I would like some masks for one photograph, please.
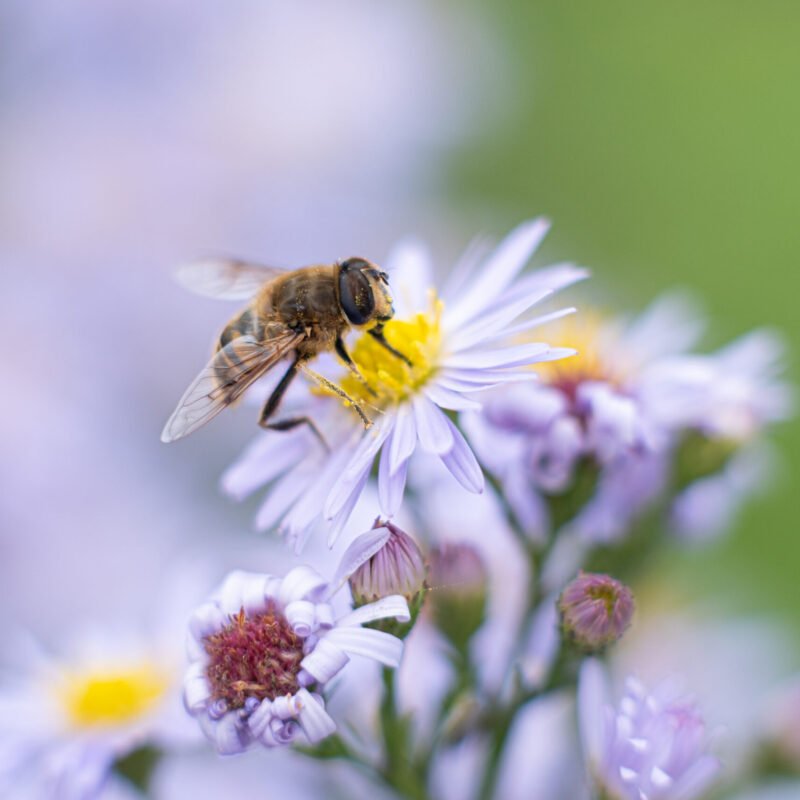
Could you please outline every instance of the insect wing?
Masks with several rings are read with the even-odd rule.
[[[243,392],[292,350],[305,336],[291,331],[287,331],[262,344],[250,336],[238,337],[216,353],[187,389],[165,426],[161,436],[162,442],[168,443],[184,437],[207,423],[221,411],[241,396]]]
[[[239,300],[251,298],[269,281],[287,271],[282,269],[262,266],[233,259],[210,259],[187,264],[179,268],[175,274],[176,279],[183,287],[201,295],[226,300]]]

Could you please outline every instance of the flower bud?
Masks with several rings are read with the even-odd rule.
[[[633,594],[628,587],[608,575],[582,572],[565,587],[558,601],[562,630],[569,641],[586,653],[594,653],[602,650],[619,639],[630,624],[634,610]]]
[[[348,579],[355,608],[391,595],[400,595],[406,598],[411,616],[410,622],[401,623],[393,619],[379,620],[374,627],[400,637],[405,636],[414,624],[425,598],[426,588],[426,569],[422,553],[413,538],[390,522],[376,521],[374,528],[384,527],[391,533],[385,545],[359,567]]]
[[[439,545],[430,554],[430,580],[432,589],[429,603],[436,626],[459,652],[466,654],[468,642],[484,621],[487,596],[487,572],[483,561],[476,549],[466,543],[452,544]]]

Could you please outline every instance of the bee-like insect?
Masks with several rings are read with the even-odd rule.
[[[363,329],[396,357],[411,363],[385,340],[383,328],[394,312],[387,274],[364,258],[351,258],[330,265],[316,265],[288,271],[258,266],[235,260],[208,261],[190,265],[179,271],[177,277],[185,287],[204,295],[225,299],[251,298],[249,304],[229,321],[220,335],[212,358],[186,391],[165,426],[161,436],[162,441],[171,442],[192,433],[234,402],[255,382],[285,358],[291,359],[289,367],[264,405],[259,422],[262,427],[284,431],[306,423],[318,434],[312,419],[300,417],[271,422],[283,395],[298,371],[350,402],[367,428],[371,422],[361,407],[338,386],[309,368],[308,362],[321,352],[333,350],[361,382],[366,382],[347,352],[342,336],[351,328]]]

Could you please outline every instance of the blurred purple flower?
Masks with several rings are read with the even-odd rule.
[[[693,703],[677,696],[674,687],[665,682],[649,693],[636,679],[629,678],[626,683],[626,692],[617,709],[611,705],[606,676],[600,662],[592,658],[585,661],[581,669],[578,692],[578,707],[581,738],[590,778],[601,796],[610,800],[694,800],[701,797],[714,783],[720,768],[718,760],[707,753],[707,736],[704,722]]]

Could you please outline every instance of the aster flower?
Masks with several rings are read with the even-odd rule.
[[[693,397],[682,386],[680,372],[672,367],[683,352],[695,343],[702,328],[692,308],[681,297],[667,296],[633,320],[606,319],[590,312],[562,321],[552,335],[579,351],[575,357],[537,367],[540,382],[519,384],[489,395],[482,415],[465,415],[465,427],[478,454],[501,479],[507,498],[533,537],[543,536],[547,527],[575,517],[574,524],[594,539],[611,539],[627,529],[628,522],[662,490],[668,472],[665,460],[659,457],[669,446],[674,428],[683,420]],[[580,495],[566,519],[554,519],[547,499],[571,492]]]
[[[389,618],[409,620],[407,600],[398,595],[387,596],[336,618],[330,600],[350,574],[386,544],[390,531],[380,528],[358,537],[345,553],[336,576],[329,582],[308,566],[295,567],[284,578],[238,571],[230,574],[210,600],[195,611],[190,621],[189,650],[190,664],[184,680],[184,704],[221,755],[238,754],[257,742],[266,748],[285,745],[302,736],[307,743],[316,743],[335,732],[336,724],[326,710],[321,690],[347,663],[351,655],[368,656],[389,667],[398,667],[402,651],[402,641],[386,632],[360,627],[366,623]]]
[[[66,800],[83,800],[96,797],[109,779],[114,762],[146,744],[169,749],[191,741],[193,732],[180,713],[179,693],[180,673],[178,658],[137,638],[121,639],[117,631],[75,641],[72,654],[57,658],[43,652],[31,642],[16,648],[18,662],[25,665],[25,674],[8,670],[0,690],[0,796]]]
[[[368,383],[369,389],[350,374],[334,377],[350,395],[372,413],[374,425],[364,432],[353,413],[335,414],[330,453],[317,453],[313,473],[321,478],[305,493],[296,485],[280,499],[267,498],[268,512],[261,510],[259,521],[263,527],[278,521],[279,528],[299,543],[320,517],[327,522],[330,542],[334,542],[359,498],[376,460],[380,509],[387,518],[395,515],[403,498],[409,462],[417,448],[434,455],[465,489],[479,494],[485,485],[478,461],[449,413],[481,408],[475,394],[492,387],[534,378],[529,365],[570,356],[574,351],[537,342],[521,342],[516,338],[550,319],[569,313],[573,308],[532,319],[525,316],[532,307],[557,290],[585,277],[587,272],[566,263],[519,277],[549,227],[542,219],[520,225],[484,260],[473,249],[463,260],[440,298],[435,290],[429,255],[420,246],[407,243],[397,248],[388,263],[397,314],[383,329],[388,343],[412,362],[412,367],[380,346],[372,337],[362,336],[353,346],[350,354]],[[284,470],[297,468],[308,455],[309,439],[301,448],[281,438],[279,443],[256,445],[222,479],[226,491],[240,498],[277,475],[272,465],[276,452]],[[294,515],[288,509],[297,508],[302,494],[302,511]]]
[[[665,683],[649,693],[636,679],[628,678],[625,695],[616,709],[610,704],[606,678],[600,662],[587,658],[581,669],[578,694],[580,732],[590,777],[600,795],[609,800],[694,800],[701,797],[713,784],[720,767],[718,760],[707,753],[707,736],[704,722],[693,702],[678,697],[673,686]]]

